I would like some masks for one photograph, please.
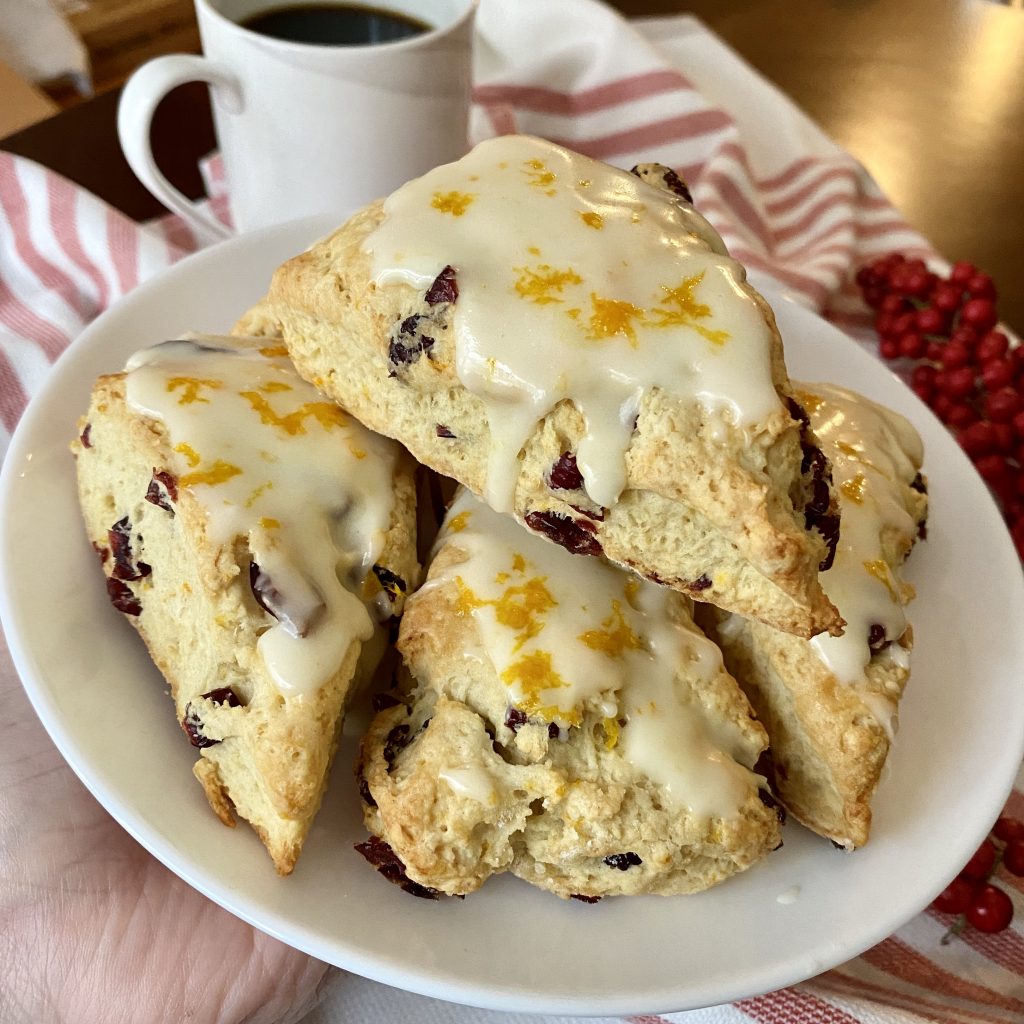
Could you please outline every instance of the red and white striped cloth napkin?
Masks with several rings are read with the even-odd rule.
[[[852,281],[858,265],[893,248],[941,263],[927,242],[906,224],[863,168],[695,19],[682,17],[628,23],[593,0],[520,0],[515,4],[483,0],[479,14],[473,139],[515,131],[537,134],[624,167],[649,159],[672,165],[689,181],[697,205],[721,233],[733,255],[747,266],[755,283],[768,280],[866,342],[871,321]],[[134,287],[197,247],[187,227],[175,217],[140,226],[52,172],[0,152],[0,449],[2,453],[28,398],[40,387],[50,364],[90,320]],[[950,920],[929,909],[863,956],[801,985],[725,1006],[660,1017],[633,1017],[633,1024],[860,1024],[1019,1024],[1024,1011],[1024,882],[1003,873],[999,881],[1015,900],[1018,924],[994,936],[971,931],[945,947],[939,942]],[[413,1020],[443,1024],[535,1022],[540,1018],[475,1010],[402,993],[362,979],[346,976],[307,1023]],[[212,206],[222,220],[228,217],[227,191],[217,159],[207,165]],[[1024,817],[1024,778],[1020,776],[1007,813]]]

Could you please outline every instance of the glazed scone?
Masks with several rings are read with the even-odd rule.
[[[816,580],[820,565],[827,565],[838,528],[827,472],[816,478],[802,468],[804,449],[813,443],[794,416],[782,347],[771,309],[749,285],[712,228],[693,208],[678,177],[655,164],[628,174],[537,139],[508,135],[481,144],[459,162],[438,168],[359,213],[334,234],[278,268],[266,299],[238,322],[239,332],[283,336],[299,372],[373,429],[399,439],[419,461],[465,485],[495,508],[577,554],[601,554],[651,580],[802,636],[841,631],[841,620]]]
[[[142,636],[154,661],[168,680],[181,725],[200,755],[193,769],[216,814],[233,826],[233,808],[257,830],[281,875],[292,871],[323,794],[347,697],[357,676],[371,672],[385,645],[381,623],[402,612],[406,588],[416,583],[415,502],[411,461],[392,441],[373,435],[296,375],[284,351],[257,340],[197,336],[141,351],[131,358],[126,372],[100,378],[74,444],[81,506],[89,538],[103,563],[109,596]]]
[[[927,511],[926,487],[920,473],[923,451],[919,435],[905,418],[854,393],[830,384],[797,385],[797,397],[833,466],[841,503],[842,528],[833,567],[821,575],[822,584],[848,624],[843,637],[819,636],[807,642],[735,616],[713,611],[701,621],[721,646],[728,668],[742,685],[769,734],[773,758],[775,791],[789,811],[804,824],[849,850],[868,841],[871,819],[871,802],[894,737],[898,704],[908,679],[912,633],[903,608],[914,592],[900,577],[900,567],[924,527]]]
[[[378,713],[363,741],[358,768],[368,830],[390,847],[412,882],[437,892],[466,895],[494,874],[508,871],[562,897],[585,898],[641,893],[674,894],[701,891],[752,865],[779,844],[779,813],[754,767],[766,746],[766,736],[736,684],[724,670],[720,653],[691,622],[688,599],[596,559],[579,559],[529,534],[463,490],[448,515],[426,584],[408,600],[398,641],[409,675],[400,702]]]

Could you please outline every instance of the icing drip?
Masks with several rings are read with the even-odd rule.
[[[599,506],[612,507],[626,484],[625,457],[641,397],[655,386],[702,407],[730,429],[748,429],[781,407],[771,376],[771,331],[754,301],[743,289],[744,269],[729,257],[714,230],[689,204],[626,173],[533,137],[507,136],[483,142],[459,162],[442,166],[400,188],[385,202],[385,221],[365,240],[377,285],[401,283],[423,292],[446,265],[456,269],[459,297],[453,306],[456,373],[464,386],[483,401],[492,438],[485,498],[495,510],[510,511],[522,448],[536,426],[560,402],[570,400],[583,414],[586,429],[576,455],[587,493]]]
[[[841,530],[833,567],[820,576],[821,585],[848,624],[842,637],[820,635],[809,641],[830,670],[842,683],[860,683],[873,654],[868,641],[873,627],[884,628],[884,638],[893,643],[877,656],[905,663],[909,654],[896,642],[907,628],[904,606],[911,593],[900,580],[898,569],[902,553],[909,549],[918,529],[906,502],[907,489],[922,464],[923,450],[919,435],[905,418],[856,394],[831,384],[797,385],[797,396],[809,414],[812,428],[831,463],[841,511]],[[877,703],[890,706],[871,708],[883,725],[893,717],[896,702],[879,694]]]
[[[556,724],[561,731],[582,725],[587,713],[600,717],[605,749],[614,749],[667,792],[670,799],[702,818],[733,816],[758,781],[750,770],[759,753],[735,725],[705,711],[695,691],[724,671],[720,651],[692,624],[680,594],[636,578],[597,559],[580,559],[523,531],[511,519],[496,514],[463,489],[450,511],[439,542],[461,548],[466,557],[431,579],[427,586],[454,585],[458,591],[459,613],[474,616],[482,650],[509,691],[509,702],[533,719]],[[450,785],[467,785],[469,781],[448,771]]]
[[[257,648],[275,684],[285,696],[312,693],[336,671],[353,640],[368,641],[375,630],[363,593],[390,521],[397,445],[369,432],[298,377],[282,350],[271,346],[240,348],[234,339],[199,338],[164,343],[134,354],[127,364],[127,400],[133,409],[164,424],[176,457],[169,469],[207,512],[206,534],[211,543],[231,546],[238,537],[247,541],[254,565],[250,577],[255,597],[278,622],[260,637]]]

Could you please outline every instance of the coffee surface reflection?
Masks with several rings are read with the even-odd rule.
[[[421,20],[399,12],[358,4],[337,3],[317,4],[308,3],[283,5],[266,10],[240,22],[243,26],[253,32],[284,41],[331,46],[368,45],[391,42],[416,36],[430,31],[431,26]]]

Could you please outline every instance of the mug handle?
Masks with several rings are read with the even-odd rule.
[[[150,60],[131,75],[120,97],[117,116],[117,128],[120,145],[133,172],[154,196],[191,226],[200,242],[205,245],[232,237],[230,230],[187,198],[169,182],[157,166],[150,145],[150,131],[153,115],[160,101],[175,87],[193,81],[207,82],[217,91],[217,98],[229,113],[240,113],[243,107],[242,90],[239,82],[229,70],[201,56],[174,54]]]

